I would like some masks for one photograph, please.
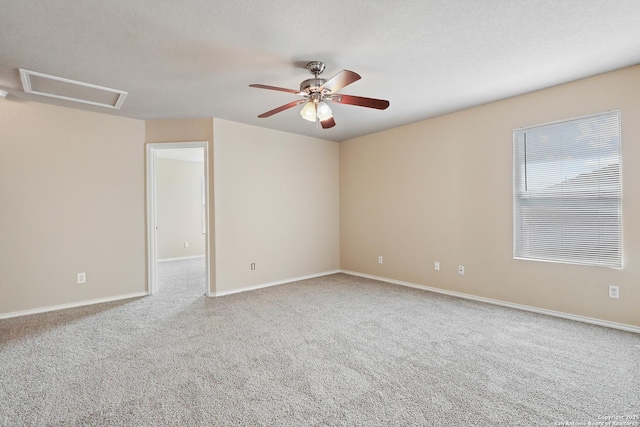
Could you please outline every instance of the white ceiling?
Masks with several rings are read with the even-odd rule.
[[[636,0],[326,0],[319,3],[301,0],[235,1],[201,0],[58,0],[54,1],[10,0],[0,2],[0,89],[8,90],[10,99],[24,98],[141,119],[214,117],[339,141],[640,63],[640,1]],[[256,118],[259,114],[297,99],[296,95],[247,87],[251,82],[296,89],[301,81],[311,76],[303,66],[312,59],[326,62],[325,79],[345,68],[359,73],[363,78],[340,91],[345,94],[388,99],[391,107],[384,111],[332,103],[337,127],[321,130],[299,116],[299,106],[265,119]],[[19,78],[18,67],[129,92],[120,111],[48,99],[23,93]]]

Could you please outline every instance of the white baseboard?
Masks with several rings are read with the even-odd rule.
[[[158,259],[158,262],[170,261],[179,260],[194,259],[199,258],[203,258],[206,256],[204,255],[196,255],[194,256],[190,256],[180,257],[170,258]]]
[[[91,305],[133,298],[143,297],[149,295],[145,290],[144,292],[140,292],[103,298],[72,303],[26,310],[6,313],[0,313],[0,320],[5,319],[54,311]]]
[[[577,315],[551,310],[513,303],[452,291],[391,279],[383,277],[370,275],[347,270],[341,270],[342,273],[371,279],[399,285],[428,291],[471,300],[532,312],[572,320],[636,333],[640,333],[640,327]]]
[[[210,296],[217,297],[255,290],[279,285],[309,279],[340,273],[342,270],[335,270],[324,272],[293,278],[261,284],[227,291],[213,292]]]

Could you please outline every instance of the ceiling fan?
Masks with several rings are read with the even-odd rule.
[[[328,80],[318,77],[325,70],[325,63],[318,61],[313,61],[306,65],[307,70],[315,76],[302,82],[299,90],[283,88],[259,84],[251,84],[250,87],[280,91],[296,94],[304,98],[289,103],[259,115],[258,118],[266,118],[301,104],[305,103],[300,113],[303,119],[313,122],[319,122],[323,129],[331,128],[336,124],[331,110],[326,101],[384,110],[389,106],[389,101],[385,100],[348,95],[336,94],[337,91],[361,78],[357,73],[347,70],[343,70]]]

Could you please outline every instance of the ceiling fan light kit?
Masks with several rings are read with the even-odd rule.
[[[317,119],[316,106],[312,101],[306,102],[300,113],[303,119],[308,120],[306,121],[316,122]]]
[[[325,101],[320,101],[316,106],[318,120],[322,122],[333,117],[331,109]]]
[[[325,70],[325,63],[318,61],[312,61],[307,64],[306,68],[315,77],[303,81],[300,85],[300,90],[289,89],[259,84],[251,84],[250,87],[287,92],[303,97],[303,99],[291,102],[282,106],[266,112],[257,117],[266,118],[301,104],[305,104],[300,112],[303,119],[316,123],[320,123],[324,130],[335,126],[332,112],[327,101],[383,110],[389,106],[389,101],[385,100],[348,95],[336,95],[337,91],[361,78],[357,73],[347,70],[343,70],[328,80],[318,77]]]

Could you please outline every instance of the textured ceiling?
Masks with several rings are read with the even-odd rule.
[[[416,0],[372,1],[360,0],[311,2],[302,0],[236,1],[196,0],[58,0],[54,1],[0,0],[0,88],[10,92],[8,99],[24,98],[141,119],[214,117],[339,141],[640,63],[640,0],[481,0]],[[357,72],[363,77],[339,93],[386,99],[392,104],[384,111],[332,103],[337,127],[323,130],[299,117],[300,106],[262,120],[257,115],[296,99],[296,95],[247,87],[251,82],[297,89],[301,81],[311,76],[303,67],[310,60],[323,60],[327,67],[322,77],[328,78],[344,68]],[[23,94],[18,67],[129,92],[121,110],[115,111]]]

